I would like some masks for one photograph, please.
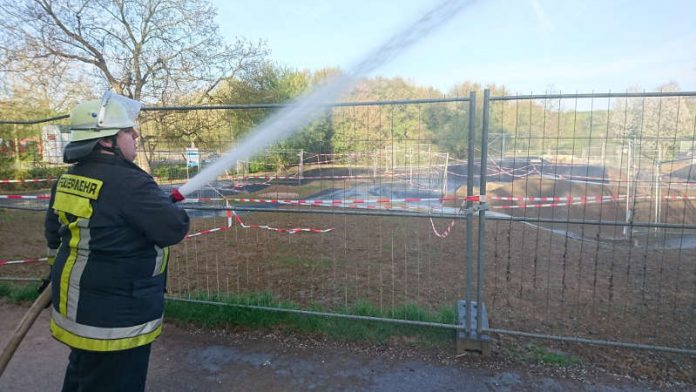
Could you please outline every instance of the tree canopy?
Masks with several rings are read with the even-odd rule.
[[[59,0],[31,0],[26,2],[12,3],[4,2],[0,7],[0,27],[3,33],[0,40],[3,71],[10,73],[52,73],[56,64],[69,64],[90,74],[90,80],[100,91],[107,87],[135,99],[153,99],[165,103],[193,90],[203,91],[202,98],[224,79],[254,73],[265,61],[268,52],[264,43],[252,43],[242,38],[230,43],[224,42],[214,21],[216,11],[207,0],[83,0],[79,1]]]

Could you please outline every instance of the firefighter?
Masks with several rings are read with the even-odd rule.
[[[138,134],[135,123],[143,104],[108,91],[101,100],[88,101],[75,106],[70,115],[71,142],[64,149],[64,162],[73,164],[52,188],[49,208],[45,220],[45,235],[49,249],[52,290],[52,316],[50,327],[53,337],[71,348],[62,391],[144,391],[151,344],[162,332],[165,284],[169,253],[168,247],[181,241],[189,229],[189,216],[160,189],[151,176],[132,163],[137,154],[136,141]]]

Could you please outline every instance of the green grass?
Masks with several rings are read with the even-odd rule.
[[[226,306],[174,301],[166,301],[166,316],[168,320],[176,320],[205,328],[221,328],[233,325],[259,329],[268,329],[274,327],[281,327],[293,331],[323,335],[334,340],[343,341],[364,341],[382,344],[394,339],[422,346],[438,346],[451,345],[455,336],[454,330],[431,327],[403,325],[379,321],[345,319],[341,318],[290,313],[260,309],[252,309],[236,306]],[[451,324],[456,321],[455,307],[444,307],[437,312],[431,312],[410,304],[388,310],[381,310],[370,302],[359,302],[354,305],[329,311],[318,303],[304,308],[294,302],[278,300],[269,292],[247,294],[221,297],[198,295],[191,299],[219,302],[232,305],[247,305],[297,310],[303,309],[312,311],[364,316],[390,318]],[[7,297],[12,303],[33,302],[38,295],[37,291],[38,283],[0,283],[0,297]]]
[[[513,344],[508,346],[505,351],[505,355],[514,360],[520,362],[541,364],[562,367],[569,367],[580,364],[580,359],[571,355],[559,351],[551,350],[545,347],[536,345],[531,343],[523,346]]]
[[[300,332],[320,334],[339,341],[365,341],[382,344],[392,339],[400,339],[419,345],[429,346],[451,344],[455,335],[453,330],[419,326],[402,325],[378,321],[345,319],[332,317],[297,314],[266,310],[250,309],[241,307],[200,304],[177,301],[167,301],[166,310],[166,317],[206,328],[219,328],[231,325],[259,328],[281,327]],[[412,305],[408,305],[389,311],[381,311],[371,303],[361,302],[347,308],[335,309],[332,313],[377,317],[383,317],[443,323],[453,323],[455,308],[444,308],[438,312],[429,312]],[[274,307],[284,309],[301,309],[299,305],[291,302],[277,300],[269,292],[256,294],[213,298],[199,296],[193,299],[208,300],[229,304]],[[313,304],[308,310],[323,312],[327,310],[318,304]]]
[[[380,321],[356,320],[322,316],[308,315],[224,305],[203,304],[170,300],[166,302],[166,319],[207,328],[223,328],[229,326],[241,326],[256,329],[267,329],[279,327],[292,331],[322,335],[336,341],[358,341],[382,344],[395,340],[419,346],[447,346],[452,344],[455,338],[454,330],[431,327],[403,325]],[[294,302],[277,300],[270,292],[254,293],[219,297],[202,295],[196,295],[191,299],[218,302],[231,305],[246,305],[297,310],[303,309],[313,311],[373,317],[378,317],[451,324],[456,322],[456,310],[454,306],[441,308],[438,312],[428,311],[413,304],[409,304],[389,310],[381,310],[372,303],[365,301],[329,311],[318,303],[304,308]],[[560,367],[572,367],[581,363],[580,359],[569,354],[531,343],[524,345],[511,343],[504,346],[503,355],[516,362],[539,364]],[[38,283],[0,283],[0,297],[8,298],[12,303],[33,302],[38,295],[37,291]]]
[[[37,291],[39,284],[33,282],[31,283],[0,283],[0,297],[8,298],[12,303],[33,302],[37,298],[39,293]]]

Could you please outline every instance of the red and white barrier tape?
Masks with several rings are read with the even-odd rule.
[[[696,200],[696,196],[682,196],[673,195],[669,195],[664,197],[664,198],[670,200]]]
[[[454,227],[456,221],[452,220],[444,230],[442,233],[438,232],[438,231],[435,226],[434,222],[432,218],[430,218],[430,222],[434,233],[437,237],[442,238],[447,238],[450,233]]]
[[[261,229],[283,233],[294,234],[302,232],[317,233],[324,233],[332,231],[333,228],[326,229],[306,228],[297,228],[285,229],[273,227],[266,225],[247,225],[242,220],[233,210],[227,210],[227,226],[204,230],[199,232],[188,234],[185,238],[190,238],[212,233],[231,229],[233,216],[236,222],[243,228],[248,229]]]
[[[50,195],[0,195],[0,199],[32,199],[37,200],[35,199],[44,200],[48,200],[50,199]]]
[[[453,196],[448,196],[443,198],[401,198],[391,199],[387,198],[367,199],[278,199],[256,198],[195,198],[185,199],[184,202],[197,202],[220,201],[226,200],[230,202],[243,203],[262,203],[275,204],[298,205],[330,205],[351,204],[394,203],[398,202],[405,203],[431,202],[436,201],[440,202],[454,200],[463,200]],[[467,199],[471,201],[478,201],[478,196]]]
[[[47,257],[44,257],[40,258],[36,258],[20,260],[0,260],[0,266],[4,265],[21,264],[25,264],[43,261],[47,261],[48,259]]]
[[[56,179],[51,178],[47,178],[45,179],[0,179],[0,184],[17,183],[34,183],[52,181]]]
[[[187,234],[185,238],[190,238],[199,236],[216,232],[221,231],[229,230],[231,226],[227,226],[225,227],[221,227],[210,229],[204,230],[199,232],[188,234]]]
[[[233,211],[232,211],[235,221],[240,224],[241,227],[248,229],[262,229],[277,232],[283,233],[294,234],[301,232],[318,233],[325,233],[329,232],[333,230],[333,228],[326,229],[304,228],[297,228],[285,229],[273,227],[266,225],[249,225],[245,224],[237,214]]]
[[[229,179],[240,181],[247,180],[263,180],[267,181],[280,179],[285,180],[328,180],[330,179],[335,180],[358,179],[386,178],[395,177],[403,177],[408,175],[406,174],[400,174],[383,174],[375,176],[371,175],[340,176],[312,176],[308,177],[288,176],[245,176],[229,177]]]
[[[480,197],[476,195],[463,198],[449,196],[438,198],[400,198],[390,199],[386,198],[370,199],[347,199],[343,200],[339,199],[277,199],[255,198],[195,198],[185,199],[185,202],[195,202],[228,201],[238,203],[261,203],[295,205],[338,205],[404,203],[408,203],[457,201],[465,201],[480,202]],[[610,196],[612,195],[598,196],[538,197],[512,196],[494,196],[488,195],[486,199],[497,201],[508,201],[524,203],[529,202],[563,202],[570,203],[579,202],[596,203],[600,200],[607,201],[612,201],[625,200],[626,196]],[[46,200],[50,199],[50,195],[0,195],[0,199],[19,199]],[[665,199],[672,200],[696,200],[696,196],[667,195],[662,197]],[[635,197],[638,199],[649,199],[653,197],[646,195]]]
[[[303,228],[298,228],[284,229],[272,227],[265,225],[247,225],[235,214],[231,211],[228,211],[228,226],[204,230],[186,235],[186,239],[200,236],[212,233],[231,229],[231,218],[233,214],[236,222],[240,224],[241,227],[248,229],[263,229],[283,233],[294,234],[302,232],[317,233],[324,233],[332,231],[334,228],[325,229]],[[47,261],[46,256],[41,258],[37,258],[20,260],[0,260],[0,265],[25,264],[43,261]]]

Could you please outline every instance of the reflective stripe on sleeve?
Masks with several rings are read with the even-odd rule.
[[[54,249],[48,248],[47,253],[47,264],[50,266],[54,265],[55,257],[57,255],[58,249]]]
[[[160,248],[156,244],[154,247],[157,254],[155,261],[155,267],[153,271],[153,276],[161,274],[165,272],[168,263],[169,255],[169,247]]]
[[[163,264],[164,260],[164,251],[166,248],[165,249],[158,247],[160,246],[155,245],[154,248],[156,252],[155,263],[155,265],[152,276],[155,276],[159,274]]]
[[[164,253],[163,262],[159,272],[160,274],[165,272],[167,267],[170,254],[170,248],[168,247],[166,247],[163,249]]]

